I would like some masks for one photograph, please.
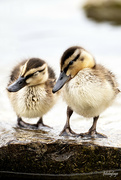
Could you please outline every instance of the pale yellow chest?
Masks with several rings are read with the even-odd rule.
[[[57,100],[56,95],[53,95],[53,96],[47,93],[47,91],[42,87],[26,87],[17,92],[15,96],[14,97],[14,93],[11,94],[11,102],[14,109],[17,115],[21,117],[25,117],[32,118],[39,117],[43,116],[46,113],[52,108],[56,101]]]
[[[83,116],[88,117],[92,117],[97,116],[102,112],[108,107],[111,105],[115,97],[115,93],[112,88],[110,83],[107,81],[103,81],[99,78],[89,73],[91,72],[86,71],[82,71],[65,85],[63,89],[63,97],[66,102],[74,111]]]

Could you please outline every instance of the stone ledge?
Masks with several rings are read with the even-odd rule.
[[[120,145],[115,147],[112,147],[108,139],[83,139],[79,137],[78,138],[62,137],[55,133],[55,130],[46,131],[42,130],[29,130],[25,129],[8,127],[4,133],[1,133],[0,138],[1,136],[0,151],[0,177],[15,178],[15,179],[24,178],[33,179],[37,178],[48,179],[56,179],[57,177],[61,179],[68,179],[68,178],[73,180],[82,178],[85,179],[94,179],[94,176],[96,179],[103,178],[103,173],[109,171],[118,173],[118,178],[121,179],[121,149]],[[109,178],[109,175],[104,178]],[[107,146],[110,145],[110,147]]]
[[[27,143],[23,143],[19,142],[20,143],[11,142],[7,145],[0,148],[0,171],[6,171],[26,173],[52,174],[64,174],[81,173],[85,173],[99,171],[121,169],[121,148],[116,148],[99,146],[95,145],[88,144],[79,144],[60,140],[56,140],[55,142],[46,143],[42,143],[41,141]]]

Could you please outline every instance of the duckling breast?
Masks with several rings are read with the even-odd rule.
[[[112,88],[111,84],[107,81],[103,79],[96,75],[94,75],[93,71],[90,69],[86,69],[79,71],[79,73],[72,79],[67,83],[65,85],[63,89],[63,97],[67,104],[77,113],[85,117],[92,117],[97,116],[102,112],[108,107],[110,106],[115,98],[115,93]]]
[[[55,94],[49,94],[45,89],[43,85],[43,87],[38,86],[34,87],[36,86],[32,87],[26,87],[22,89],[15,93],[10,93],[9,97],[10,97],[11,102],[14,109],[14,110],[18,116],[23,117],[32,118],[41,117],[45,114],[53,107],[57,100],[57,95]]]

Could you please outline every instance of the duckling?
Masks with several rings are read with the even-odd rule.
[[[70,118],[73,112],[73,111],[82,116],[88,118],[93,118],[93,124],[92,126],[87,133],[80,133],[80,136],[85,137],[97,137],[102,138],[106,137],[105,135],[101,134],[96,131],[96,125],[100,114],[111,105],[119,92],[118,85],[115,76],[108,69],[103,66],[99,64],[96,64],[94,57],[87,51],[83,48],[78,46],[74,46],[67,49],[63,54],[61,58],[60,66],[61,72],[59,77],[52,91],[54,93],[58,91],[63,87],[62,93],[63,97],[63,98],[66,102],[68,106],[67,109],[67,120],[63,130],[62,131],[60,135],[71,135],[76,134],[70,127]]]
[[[20,127],[27,128],[37,129],[41,124],[41,126],[45,126],[42,118],[44,114],[45,114],[53,107],[57,100],[59,94],[55,95],[52,92],[52,88],[54,87],[55,79],[55,74],[52,68],[48,66],[46,62],[38,58],[30,58],[32,59],[25,60],[18,64],[13,70],[10,76],[10,78],[8,86],[7,85],[8,96],[15,112],[16,112],[18,124]],[[27,123],[22,120],[22,117],[29,118],[35,118],[39,117],[40,118],[37,124],[31,124]]]

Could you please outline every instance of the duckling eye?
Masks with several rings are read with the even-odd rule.
[[[44,69],[37,71],[34,73],[33,72],[33,76],[37,76],[39,73],[44,71],[45,69],[44,67]]]
[[[69,65],[71,65],[75,62],[71,61],[70,60]]]
[[[82,56],[81,61],[84,61],[84,57],[83,58]]]
[[[36,76],[40,73],[38,71],[33,74],[35,76]]]

